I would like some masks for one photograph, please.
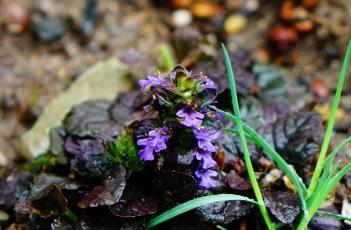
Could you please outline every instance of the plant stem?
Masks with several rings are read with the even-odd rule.
[[[319,178],[324,167],[326,155],[331,138],[332,133],[334,125],[336,114],[339,103],[343,88],[344,83],[347,73],[351,55],[351,42],[350,40],[347,50],[343,63],[341,72],[340,73],[339,79],[335,95],[333,101],[329,120],[328,122],[326,131],[322,145],[320,153],[311,181],[310,185],[308,189],[308,196],[310,196],[314,191],[317,185]]]
[[[249,177],[251,183],[257,200],[260,211],[265,222],[269,230],[270,229],[275,229],[271,221],[267,210],[265,206],[261,192],[257,181],[255,175],[253,167],[251,162],[250,155],[247,144],[244,131],[243,126],[240,120],[240,110],[236,90],[234,72],[233,73],[231,62],[227,51],[224,45],[222,43],[223,54],[224,52],[224,57],[227,69],[228,76],[231,94],[232,100],[232,104],[234,112],[238,121],[237,123],[238,127],[241,144],[243,150],[245,163]]]

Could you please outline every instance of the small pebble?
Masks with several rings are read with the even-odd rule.
[[[179,10],[177,10],[172,13],[172,21],[174,25],[174,26],[179,27],[184,27],[190,24],[192,24],[191,23],[193,19],[191,12],[187,10],[183,9]]]
[[[171,5],[175,8],[186,8],[190,7],[191,3],[192,5],[192,0],[171,0]]]
[[[284,21],[285,21],[289,22],[293,20],[295,16],[295,6],[293,1],[289,0],[283,3],[279,13],[280,18]]]
[[[320,78],[317,77],[309,81],[309,85],[308,83],[310,89],[317,98],[325,98],[329,96],[329,89],[325,82]]]
[[[8,161],[3,153],[0,151],[0,166],[4,167],[5,166],[8,164]]]
[[[240,32],[246,28],[248,23],[247,18],[244,16],[239,14],[235,14],[230,16],[225,20],[224,25],[224,29],[227,34],[234,34]]]
[[[219,14],[221,10],[221,8],[219,5],[209,1],[205,1],[203,2],[197,2],[193,4],[192,4],[191,8],[190,8],[194,16],[198,18],[210,18],[215,16]]]
[[[295,23],[295,27],[298,32],[303,33],[307,33],[312,31],[314,27],[314,24],[312,20],[305,20]]]
[[[291,191],[296,192],[296,189],[294,185],[291,181],[289,177],[286,175],[284,177],[283,175],[283,180],[286,187],[291,190]]]
[[[5,27],[8,32],[15,34],[23,32],[27,26],[29,21],[29,17],[27,9],[21,4],[19,2],[15,1],[4,1],[4,2],[0,4],[0,24],[4,24]]]
[[[310,9],[316,7],[318,3],[318,0],[303,0],[303,4],[305,7]]]
[[[259,1],[257,0],[247,0],[246,4],[245,5],[245,9],[250,12],[254,12],[258,10],[260,5],[259,6]]]
[[[260,48],[260,49],[255,50],[253,56],[254,60],[257,62],[261,63],[265,63],[265,64],[269,63],[270,59],[270,54],[268,50],[269,49],[264,48]]]
[[[282,172],[278,169],[274,169],[270,171],[261,181],[262,185],[266,187],[271,185],[275,183],[282,175]]]
[[[327,121],[329,120],[331,113],[331,105],[329,104],[318,104],[314,106],[313,111],[320,114],[322,118],[322,120],[326,122]],[[345,111],[341,108],[338,108],[336,112],[335,121],[338,122],[339,122],[347,120],[348,116]]]
[[[278,51],[283,53],[289,51],[297,42],[299,40],[297,31],[293,28],[284,26],[275,26],[269,31],[267,35],[268,39],[272,46],[272,48],[276,49]]]
[[[33,29],[38,38],[43,41],[48,42],[56,40],[62,37],[65,31],[64,24],[62,20],[58,18],[48,18],[44,15],[39,13],[37,14],[32,15],[32,19]]]
[[[342,209],[342,213],[340,213],[344,216],[349,217],[351,218],[351,204],[347,201],[349,200],[345,199],[343,200]],[[348,225],[351,225],[351,221],[349,221],[345,220],[344,223]]]
[[[3,222],[5,222],[9,220],[9,216],[8,213],[0,209],[0,223]]]

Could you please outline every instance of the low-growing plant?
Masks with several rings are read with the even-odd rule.
[[[343,63],[335,95],[333,99],[331,111],[321,149],[319,154],[318,159],[310,184],[307,187],[295,171],[265,139],[249,126],[240,120],[240,112],[235,83],[235,78],[228,53],[224,45],[222,46],[225,62],[227,68],[233,108],[234,114],[229,113],[219,109],[212,105],[207,105],[211,110],[215,110],[224,114],[224,117],[233,122],[237,128],[233,129],[223,128],[222,131],[231,133],[236,136],[239,136],[244,156],[245,164],[256,199],[255,201],[245,197],[231,194],[223,194],[200,197],[179,205],[152,219],[148,224],[148,228],[153,227],[176,216],[188,211],[207,204],[220,201],[231,200],[239,200],[251,202],[257,204],[268,229],[277,229],[283,226],[283,223],[272,223],[262,197],[261,192],[254,173],[246,140],[250,141],[262,148],[267,155],[280,167],[289,178],[297,191],[301,204],[301,217],[295,229],[300,230],[307,229],[308,224],[314,215],[328,216],[339,219],[350,220],[350,217],[318,210],[332,190],[336,187],[338,183],[351,169],[351,161],[339,170],[340,162],[333,164],[335,157],[347,144],[351,142],[350,136],[341,143],[326,157],[331,139],[337,111],[351,56],[351,42],[350,40]],[[218,226],[219,230],[225,228]]]

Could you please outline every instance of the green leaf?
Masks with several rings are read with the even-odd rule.
[[[140,170],[142,167],[141,163],[139,159],[138,152],[136,146],[135,146],[133,137],[125,132],[122,132],[116,139],[106,150],[107,155],[114,161],[119,164],[123,165],[127,170],[131,170],[136,171]]]
[[[156,226],[166,221],[184,213],[191,210],[211,203],[225,201],[245,201],[257,204],[258,203],[249,198],[243,196],[231,194],[219,194],[217,195],[211,195],[198,198],[188,201],[177,206],[161,214],[150,221],[148,222],[147,227],[147,228],[151,228]]]

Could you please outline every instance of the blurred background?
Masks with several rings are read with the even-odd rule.
[[[159,49],[161,44],[166,44],[170,49],[177,62],[189,66],[201,54],[214,57],[219,54],[221,41],[233,52],[247,52],[255,62],[283,66],[298,76],[315,96],[316,104],[328,101],[336,86],[338,74],[348,41],[351,37],[351,0],[180,0],[18,0],[0,0],[0,166],[16,157],[16,142],[21,134],[32,126],[49,101],[66,89],[77,77],[96,62],[114,57],[129,66],[133,78],[138,79],[163,67]],[[348,81],[342,101],[341,116],[346,117],[351,108],[351,81]],[[344,119],[344,127],[350,130],[350,119]],[[329,107],[320,107],[321,114],[327,112]]]

